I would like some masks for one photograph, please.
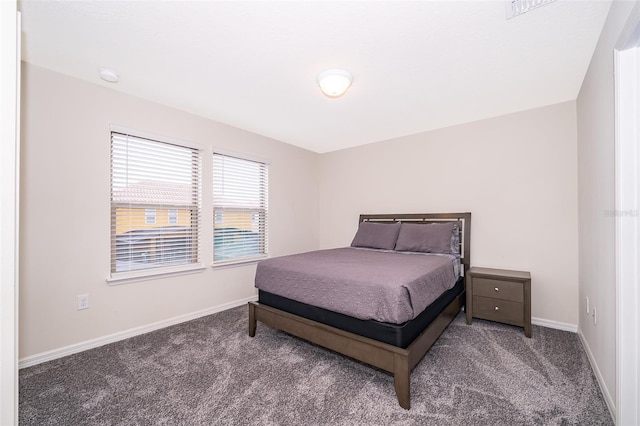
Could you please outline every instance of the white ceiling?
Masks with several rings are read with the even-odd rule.
[[[138,1],[98,1],[22,0],[19,4],[23,22],[23,59],[30,63],[219,121],[320,153],[350,147],[575,99],[576,98],[612,0],[560,0],[506,21],[504,1]],[[351,70],[355,81],[345,96],[337,99],[326,98],[316,84],[317,73],[334,66]],[[101,81],[96,71],[103,66],[117,70],[121,81],[116,84]]]

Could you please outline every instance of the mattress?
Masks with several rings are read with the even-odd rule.
[[[434,319],[458,296],[464,293],[464,278],[460,277],[453,288],[446,291],[424,310],[414,319],[401,324],[386,323],[373,320],[363,320],[338,313],[259,290],[259,303],[266,305],[324,324],[401,348],[407,348]]]
[[[345,248],[316,251],[264,260],[257,265],[255,285],[259,290],[295,301],[362,320],[373,320],[384,323],[403,324],[417,317],[433,302],[456,284],[457,258],[451,255],[421,254],[356,248]]]

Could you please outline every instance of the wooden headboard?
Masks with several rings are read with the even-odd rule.
[[[460,260],[463,267],[465,276],[470,266],[470,243],[471,221],[471,213],[468,212],[464,213],[437,213],[415,214],[361,214],[358,222],[396,223],[395,222],[426,224],[433,223],[454,222],[458,224],[458,228],[460,235]]]

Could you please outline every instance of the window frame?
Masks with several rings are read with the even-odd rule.
[[[197,228],[190,234],[193,238],[194,261],[188,263],[153,267],[136,270],[118,271],[112,270],[115,253],[115,221],[116,209],[122,207],[124,203],[113,200],[113,153],[110,154],[110,206],[110,231],[109,274],[106,280],[108,284],[114,285],[147,280],[165,276],[181,275],[205,270],[205,266],[202,262],[203,255],[202,236],[203,227],[202,214],[202,161],[204,149],[202,146],[184,141],[126,128],[119,126],[111,125],[109,129],[109,137],[110,151],[113,151],[113,134],[116,133],[131,137],[192,150],[196,158],[191,165],[195,165],[191,173],[195,180],[195,187],[191,190],[195,190],[197,199],[194,205],[186,206],[180,206],[180,208],[190,210],[191,217],[196,217],[188,226]],[[157,224],[158,205],[139,203],[128,203],[129,207],[145,209],[144,222],[147,223],[147,209],[156,209],[156,222]],[[168,210],[174,207],[164,207],[168,216]]]

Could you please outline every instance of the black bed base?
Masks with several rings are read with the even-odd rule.
[[[362,320],[314,306],[299,302],[267,292],[259,290],[259,303],[308,319],[401,348],[407,348],[434,319],[459,295],[464,292],[464,278],[461,277],[452,288],[444,293],[414,319],[399,325],[371,320]]]

